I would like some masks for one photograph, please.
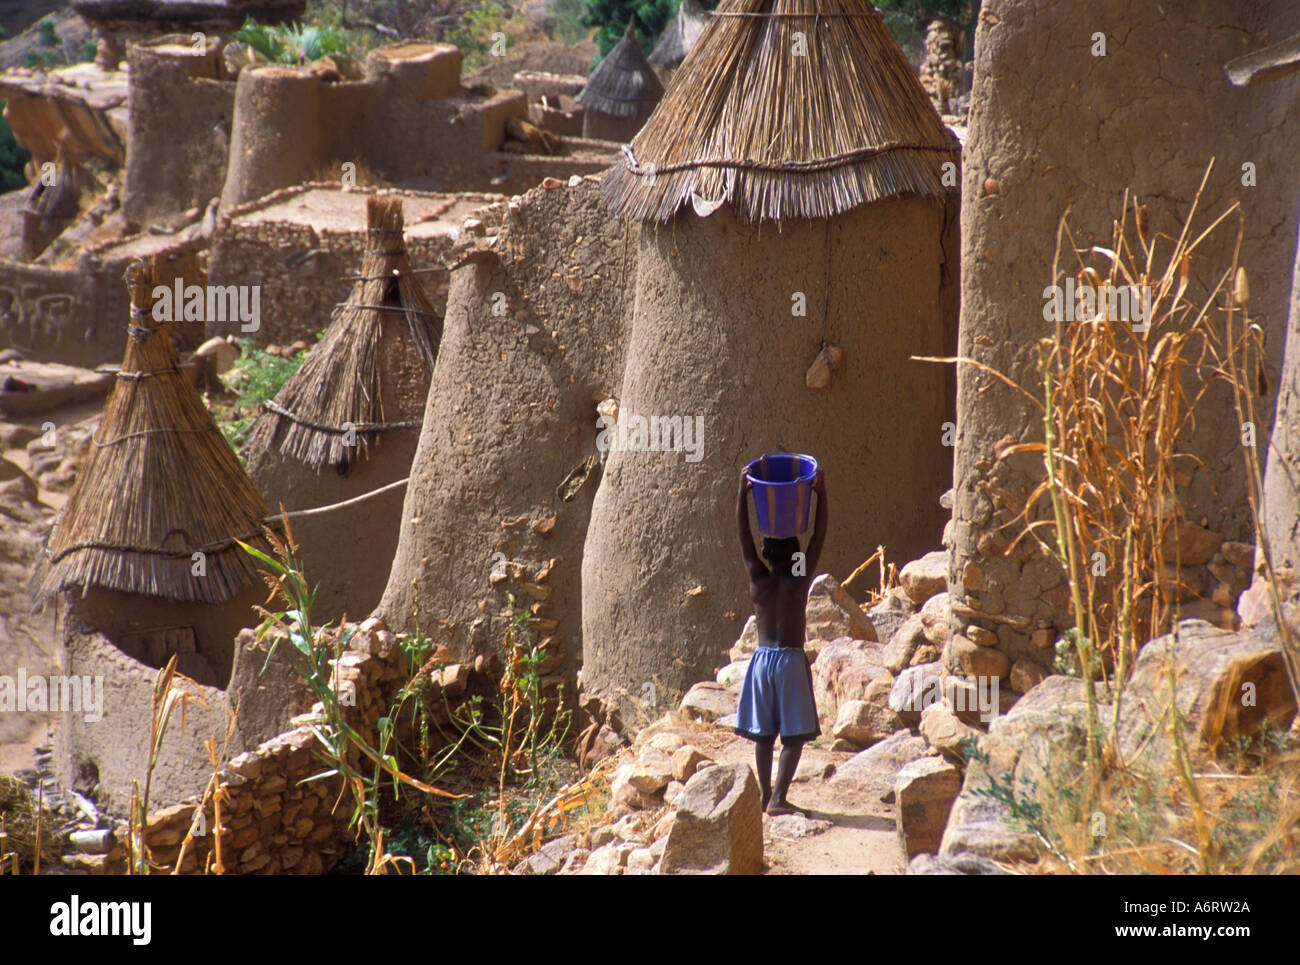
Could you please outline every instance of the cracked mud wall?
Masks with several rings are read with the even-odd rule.
[[[1243,259],[1251,284],[1250,316],[1266,330],[1271,357],[1268,383],[1275,388],[1296,242],[1296,148],[1300,146],[1300,77],[1246,90],[1230,88],[1222,63],[1300,31],[1300,8],[1279,2],[1250,5],[1224,0],[1168,5],[1153,0],[1046,3],[1032,0],[985,0],[978,29],[971,120],[963,164],[961,353],[1001,371],[1023,385],[1036,386],[1036,342],[1050,333],[1042,315],[1044,287],[1050,284],[1053,242],[1065,204],[1078,245],[1109,244],[1125,187],[1148,205],[1152,229],[1176,234],[1211,156],[1217,159],[1199,209],[1198,224],[1205,225],[1235,199],[1245,215]],[[970,366],[959,370],[953,554],[950,575],[955,597],[984,612],[1062,629],[1069,625],[1063,581],[1043,557],[1009,559],[1000,553],[1019,526],[1000,531],[1037,480],[1040,462],[1031,455],[1012,465],[991,466],[1000,438],[1041,439],[1041,421],[1014,392]],[[1252,541],[1238,422],[1226,392],[1208,396],[1186,448],[1205,462],[1179,494],[1187,515],[1229,540]],[[1193,266],[1191,296],[1206,289],[1213,268],[1226,269],[1236,231],[1227,226]],[[1028,635],[996,621],[1002,647],[1013,658],[1032,655]],[[1242,186],[1243,163],[1255,164],[1257,186]],[[1106,35],[1106,56],[1094,57],[1091,50],[1096,32]],[[1260,413],[1272,412],[1273,396],[1256,399]]]

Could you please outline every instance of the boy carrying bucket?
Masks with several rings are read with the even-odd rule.
[[[818,469],[811,486],[817,502],[813,534],[802,560],[795,559],[801,547],[797,537],[763,539],[762,554],[770,566],[760,561],[750,532],[747,496],[753,484],[742,470],[737,506],[739,536],[754,606],[759,645],[748,665],[738,705],[736,733],[755,742],[755,758],[764,809],[771,815],[801,813],[786,797],[805,743],[821,734],[810,669],[804,650],[806,605],[809,589],[825,540],[828,509],[822,470]],[[774,745],[778,733],[783,743],[774,788],[771,779]]]

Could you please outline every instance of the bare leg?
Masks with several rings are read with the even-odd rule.
[[[755,742],[755,761],[761,792],[762,807],[766,808],[772,792],[771,783],[772,766],[775,738]]]
[[[783,740],[781,753],[779,759],[775,785],[770,803],[766,808],[769,814],[786,814],[802,812],[789,803],[786,796],[801,757],[803,741],[787,742]]]

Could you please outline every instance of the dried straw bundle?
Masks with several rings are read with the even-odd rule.
[[[575,99],[587,110],[624,118],[650,114],[663,96],[665,90],[641,50],[635,37],[632,23],[630,19],[625,34],[590,74],[586,85]]]
[[[367,198],[368,242],[360,274],[348,301],[335,309],[329,328],[273,401],[267,403],[244,451],[277,447],[282,454],[302,462],[318,472],[327,465],[344,466],[366,455],[369,443],[384,431],[420,429],[420,420],[389,422],[381,389],[379,346],[384,325],[404,317],[412,344],[431,373],[434,368],[443,322],[414,274],[404,244],[401,198]],[[351,446],[347,424],[351,426],[356,446]]]
[[[709,15],[696,0],[681,0],[677,14],[664,30],[648,58],[651,64],[663,67],[674,67],[680,64],[695,45],[710,21]]]
[[[232,541],[239,538],[269,550],[260,532],[267,509],[194,387],[179,370],[168,324],[159,325],[151,319],[154,282],[169,278],[155,259],[128,268],[132,317],[123,362],[85,464],[52,531],[34,579],[35,597],[43,602],[62,589],[98,587],[183,601],[213,603],[225,602],[259,579],[254,560]],[[195,552],[203,552],[204,575],[194,575]]]
[[[700,39],[676,73],[664,98],[605,179],[603,190],[617,215],[640,221],[667,221],[688,202],[704,215],[726,200],[740,217],[755,220],[830,218],[865,203],[906,194],[942,196],[941,164],[958,159],[959,145],[943,124],[897,44],[867,0],[725,0]]]

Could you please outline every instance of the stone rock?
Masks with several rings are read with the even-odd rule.
[[[672,759],[665,753],[653,747],[645,747],[638,755],[628,779],[630,784],[644,795],[655,795],[662,791],[673,778],[673,770]]]
[[[557,875],[571,875],[580,873],[591,852],[585,849],[576,849],[565,858],[564,863]]]
[[[1219,550],[1222,543],[1222,536],[1189,521],[1180,519],[1171,524],[1166,530],[1162,543],[1163,556],[1169,564],[1176,562],[1182,566],[1205,564]]]
[[[1010,660],[1002,650],[978,646],[963,635],[957,634],[950,638],[945,653],[945,667],[951,673],[969,677],[979,678],[983,677],[1000,678],[1006,677],[1010,670]]]
[[[930,854],[919,853],[908,863],[906,875],[962,875],[963,873],[947,860]]]
[[[896,675],[909,665],[918,648],[928,642],[924,632],[925,626],[921,617],[915,614],[906,618],[889,639],[880,656],[883,663],[892,674]]]
[[[608,844],[591,852],[578,875],[615,875],[622,874],[633,848],[625,844]]]
[[[900,731],[838,765],[828,784],[846,790],[870,800],[879,800],[886,795],[892,795],[895,776],[905,764],[927,755],[928,747],[924,739],[905,730]]]
[[[731,662],[719,670],[716,676],[716,682],[729,689],[739,691],[743,684],[749,664],[749,659]]]
[[[663,795],[664,803],[671,807],[676,806],[681,794],[684,789],[684,783],[677,781],[672,781],[665,789]]]
[[[820,759],[805,753],[801,759],[792,780],[793,783],[817,782],[826,780],[835,772],[836,766],[834,762]]]
[[[889,736],[904,726],[900,717],[888,707],[886,701],[876,700],[854,700],[846,701],[840,705],[832,730],[833,737],[850,742],[858,747],[867,747]],[[886,699],[892,682],[882,678]]]
[[[660,864],[663,874],[757,874],[763,871],[763,840],[760,789],[752,771],[747,764],[731,764],[706,768],[696,773],[685,786]]]
[[[539,849],[530,856],[526,863],[528,873],[539,875],[552,875],[557,873],[563,866],[565,860],[576,848],[577,835],[567,834],[544,843]]]
[[[939,852],[943,858],[965,851],[1000,862],[1034,861],[1043,847],[1029,829],[1019,825],[1005,802],[988,796],[995,779],[1010,781],[1010,789],[1018,796],[1038,801],[1071,778],[1073,762],[1079,758],[1086,739],[1084,682],[1055,674],[1021,697],[1009,713],[991,722],[988,735],[979,743],[988,760],[969,760],[962,789],[953,806]]]
[[[892,685],[888,703],[889,708],[899,715],[908,724],[919,724],[922,711],[930,704],[942,699],[942,664],[936,661],[907,668],[900,673]]]
[[[692,686],[682,701],[681,710],[689,719],[707,722],[716,721],[720,718],[736,712],[738,701],[738,695],[714,681],[703,681]]]
[[[688,742],[688,738],[684,735],[674,731],[669,732],[660,732],[651,736],[647,742],[647,746],[654,748],[667,754],[673,754]]]
[[[610,786],[611,801],[614,805],[637,810],[655,808],[659,803],[657,799],[640,791],[632,784],[631,779],[635,764],[627,763],[618,768],[611,777]]]
[[[898,594],[887,594],[879,603],[867,610],[867,614],[872,623],[877,635],[877,639],[884,641],[891,640],[898,630],[915,612],[915,604],[903,593]]]
[[[937,647],[944,647],[951,635],[951,608],[949,595],[945,592],[930,598],[922,608],[919,615],[922,621],[924,636],[929,643]]]
[[[751,614],[747,620],[737,641],[730,650],[730,659],[734,662],[749,658],[757,648],[759,643],[755,616]]]
[[[964,762],[966,755],[963,744],[970,737],[980,737],[980,732],[959,719],[947,702],[942,700],[926,707],[921,716],[919,729],[922,736],[930,746],[948,758]]]
[[[684,784],[702,766],[711,761],[708,757],[696,747],[689,745],[678,748],[673,754],[671,760],[672,779]]]
[[[626,868],[624,873],[629,875],[640,874],[652,874],[658,859],[650,848],[636,848],[628,856]]]
[[[1202,752],[1211,752],[1239,736],[1257,734],[1262,728],[1285,729],[1295,716],[1296,706],[1286,678],[1281,639],[1271,615],[1251,629],[1235,632],[1221,630],[1201,621],[1181,621],[1175,632],[1153,640],[1140,651],[1124,699],[1125,714],[1121,718],[1119,745],[1125,756],[1132,756],[1144,743],[1156,761],[1164,759],[1171,749],[1166,722],[1169,701],[1168,660],[1172,654],[1178,707],[1188,738]]]
[[[1048,676],[1050,672],[1037,663],[1024,659],[1019,659],[1012,665],[1010,673],[1010,685],[1014,690],[1024,693],[1030,690]]]
[[[772,836],[790,839],[796,839],[814,836],[826,830],[832,826],[830,821],[818,819],[811,819],[802,813],[793,814],[770,817],[767,824],[767,830]]]
[[[894,787],[899,842],[908,859],[920,853],[934,853],[938,850],[952,805],[961,789],[961,777],[957,767],[950,762],[937,758],[927,757],[910,762],[898,772]]]
[[[944,551],[934,551],[906,564],[899,574],[899,581],[912,601],[920,606],[932,597],[947,590],[948,553]]]
[[[842,701],[863,699],[871,682],[879,678],[892,676],[879,660],[880,645],[842,636],[824,645],[812,667],[814,690],[818,707],[825,716],[834,718]]]
[[[972,642],[981,647],[994,647],[998,645],[999,641],[997,635],[992,631],[980,626],[973,624],[965,628],[964,635]]]
[[[875,642],[878,638],[876,630],[869,618],[841,585],[829,574],[824,573],[818,575],[811,583],[806,608],[806,640],[832,641],[844,637]]]

